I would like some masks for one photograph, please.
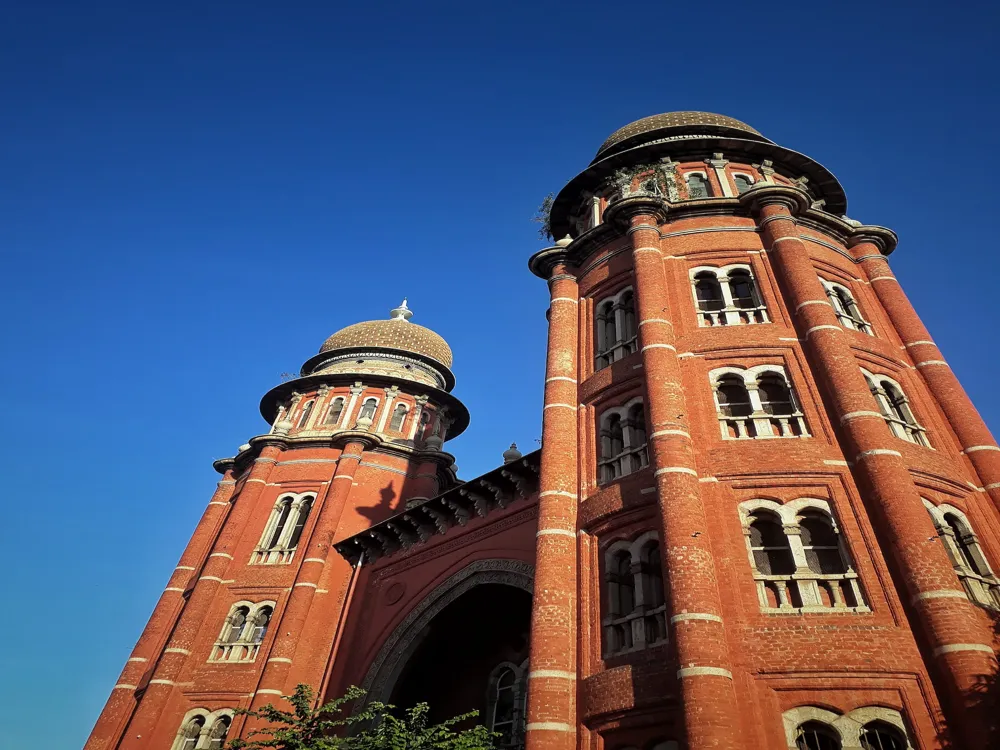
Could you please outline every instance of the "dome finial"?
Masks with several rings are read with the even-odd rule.
[[[397,307],[391,310],[390,313],[391,319],[396,320],[408,321],[413,315],[412,311],[410,311],[407,305],[407,298],[404,297],[402,303]]]

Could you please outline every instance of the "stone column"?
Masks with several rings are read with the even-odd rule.
[[[851,239],[852,251],[866,273],[873,289],[934,398],[940,406],[961,444],[963,452],[969,459],[996,508],[1000,511],[1000,448],[985,423],[936,345],[892,272],[884,255],[895,247],[896,236],[885,228],[863,226],[856,229]]]
[[[577,731],[577,653],[576,646],[578,561],[577,557],[578,453],[577,419],[578,291],[576,279],[567,266],[564,249],[564,245],[546,250],[550,293],[549,323],[542,428],[542,446],[534,588],[532,605],[526,738],[528,750],[575,750]]]
[[[231,568],[235,565],[246,566],[246,560],[234,561],[232,553],[244,532],[246,524],[263,490],[281,451],[276,445],[266,445],[261,450],[240,492],[233,501],[233,507],[192,589],[189,583],[190,594],[164,649],[155,663],[150,665],[152,672],[136,710],[121,741],[120,750],[145,750],[161,713],[175,685],[175,681],[191,652],[191,648],[218,590],[227,579]]]
[[[708,524],[702,499],[692,440],[686,420],[687,408],[667,302],[668,297],[658,225],[665,217],[659,200],[638,197],[622,200],[609,209],[610,219],[626,225],[632,248],[640,350],[643,363],[647,428],[658,501],[664,586],[671,628],[680,666],[678,672],[689,748],[743,748],[739,727],[739,710],[735,691]]]
[[[744,193],[740,199],[754,211],[788,308],[792,312],[812,369],[825,396],[825,405],[839,422],[845,452],[874,523],[884,554],[893,556],[901,593],[906,593],[913,619],[920,624],[930,652],[936,658],[945,698],[951,709],[951,727],[970,749],[986,748],[984,717],[973,713],[973,691],[982,676],[995,672],[996,662],[991,646],[991,636],[974,606],[969,602],[925,508],[899,449],[899,439],[891,434],[865,381],[844,329],[840,326],[797,228],[793,214],[809,209],[809,196],[799,188],[763,184]]]
[[[184,603],[182,595],[190,578],[202,564],[229,510],[235,483],[230,469],[220,482],[168,582],[130,656],[85,746],[85,750],[115,747],[125,726],[136,706],[135,690],[159,652]]]

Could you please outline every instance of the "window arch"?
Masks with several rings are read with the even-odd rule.
[[[696,172],[689,172],[684,177],[687,190],[688,199],[694,199],[711,197],[711,187],[707,177],[704,173]]]
[[[972,602],[994,610],[1000,610],[1000,582],[994,574],[966,515],[953,506],[945,504],[936,506],[924,497],[923,502],[931,517],[938,534],[951,561],[967,595]]]
[[[864,750],[912,750],[902,715],[898,710],[880,706],[859,707],[842,714],[821,707],[807,705],[786,710],[782,715],[788,746],[794,750],[834,750],[860,748]]]
[[[820,722],[812,721],[803,724],[798,727],[795,743],[798,750],[841,750],[842,746],[839,735],[830,727]]]
[[[364,400],[364,401],[359,412],[358,419],[367,419],[374,420],[377,408],[378,402],[376,398],[371,397]]]
[[[345,397],[339,396],[333,399],[328,409],[324,424],[327,425],[335,425],[339,424],[345,405]]]
[[[526,679],[526,662],[519,666],[509,662],[502,662],[491,671],[488,683],[487,706],[488,729],[500,735],[494,742],[498,748],[523,748],[524,742],[526,713],[525,709],[527,688]]]
[[[280,496],[276,502],[259,542],[251,557],[250,564],[283,564],[291,562],[300,540],[316,497],[312,492],[305,494],[287,494]]]
[[[736,367],[717,368],[709,373],[713,389],[722,439],[809,437],[803,415],[784,369],[775,365],[763,365],[744,370]]]
[[[752,177],[744,174],[737,173],[733,175],[733,180],[738,194],[742,194],[751,188],[754,184]]]
[[[699,326],[712,326],[766,323],[770,322],[755,282],[751,267],[745,264],[735,264],[723,267],[700,266],[691,269],[689,273],[699,317]]]
[[[394,408],[389,426],[390,431],[398,432],[402,431],[404,421],[408,412],[408,407],[404,404],[400,403]]]
[[[922,446],[930,447],[925,428],[918,423],[899,383],[884,375],[878,375],[862,370],[873,396],[878,404],[880,411],[890,430],[895,436]]]
[[[213,712],[203,708],[198,708],[190,711],[182,719],[180,728],[172,746],[172,750],[223,750],[231,726],[233,713],[232,709],[220,709]]]
[[[838,319],[842,326],[852,330],[856,330],[869,335],[873,335],[871,326],[864,318],[851,291],[844,285],[821,278],[820,280],[824,287],[831,304]]]
[[[863,600],[857,575],[852,566],[827,501],[810,498],[802,498],[784,504],[762,499],[744,501],[739,507],[751,567],[762,611],[794,613],[831,611],[869,611]]]
[[[209,734],[209,741],[206,746],[207,750],[223,750],[229,731],[231,724],[231,717],[224,715],[217,719]]]
[[[602,621],[605,638],[605,654],[609,655],[665,643],[667,638],[664,596],[659,544],[656,532],[647,532],[631,542],[621,541],[612,544],[604,553],[604,614]]]
[[[233,605],[209,657],[209,662],[233,662],[240,663],[253,662],[266,635],[273,614],[275,603],[270,601],[256,603],[243,601]]]
[[[643,405],[641,399],[637,399],[624,406],[606,410],[601,416],[600,441],[599,479],[601,483],[607,483],[639,470],[648,465],[647,439]]]
[[[865,750],[905,750],[908,746],[905,738],[899,729],[884,721],[875,721],[865,725],[860,736],[861,747]]]
[[[178,750],[195,750],[206,722],[205,716],[199,714],[193,717],[183,725],[177,746]]]
[[[627,287],[614,296],[601,300],[595,307],[595,369],[601,369],[637,351],[637,328],[634,293],[631,287]]]
[[[302,410],[297,426],[298,429],[304,429],[307,425],[315,404],[315,400],[310,400],[305,405]]]

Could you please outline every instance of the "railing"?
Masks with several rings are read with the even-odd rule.
[[[720,423],[721,436],[725,439],[780,438],[808,437],[803,413],[798,411],[785,415],[776,415],[761,411],[755,411],[748,415],[742,416],[734,416],[721,413],[717,415]]]
[[[637,336],[634,336],[627,340],[617,342],[606,350],[597,354],[596,359],[596,369],[600,370],[619,360],[633,353],[637,350]]]
[[[884,414],[883,417],[889,426],[891,432],[898,437],[921,446],[929,447],[929,442],[926,436],[926,430],[921,426],[917,424],[912,424],[900,418]]]
[[[667,639],[665,603],[652,608],[639,607],[629,614],[606,618],[603,626],[605,632],[606,656],[616,655],[641,650],[650,646],[666,643]]]
[[[821,574],[807,570],[785,575],[768,575],[755,572],[754,578],[762,611],[785,613],[840,611],[865,612],[870,611],[863,599],[857,575],[853,570],[840,574]]]
[[[609,459],[601,459],[599,466],[601,484],[606,484],[626,475],[636,472],[648,465],[647,443],[644,443],[636,448],[632,448]]]
[[[993,576],[981,576],[968,570],[956,568],[956,573],[960,579],[969,597],[973,602],[994,610],[1000,610],[1000,580]]]
[[[213,648],[209,661],[214,662],[254,662],[260,647],[259,643],[236,642],[232,643],[217,642]]]
[[[287,549],[283,548],[276,548],[268,549],[256,548],[251,557],[250,564],[273,564],[273,565],[290,563],[294,557],[296,548]]]
[[[734,306],[726,307],[715,310],[699,309],[700,323],[702,327],[749,324],[769,323],[766,308],[762,305],[748,308]]]

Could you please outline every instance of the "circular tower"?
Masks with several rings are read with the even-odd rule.
[[[962,748],[990,746],[977,688],[996,668],[990,624],[1000,604],[1000,517],[1000,450],[893,277],[886,258],[897,247],[894,232],[847,218],[845,191],[828,169],[732,118],[703,112],[675,112],[644,118],[611,134],[588,167],[558,192],[548,222],[557,243],[531,257],[530,269],[548,283],[551,292],[528,718],[529,746],[570,749],[580,741],[613,746],[719,748],[935,747],[947,733]]]

